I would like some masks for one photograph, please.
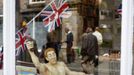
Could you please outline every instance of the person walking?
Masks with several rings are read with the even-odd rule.
[[[66,41],[65,41],[67,44],[66,51],[67,55],[66,53],[67,59],[67,63],[69,64],[74,61],[73,58],[73,53],[72,55],[73,49],[72,50],[73,42],[73,34],[69,28],[70,27],[66,27],[65,30],[66,34],[67,32]]]
[[[88,27],[85,34],[84,35],[83,39],[82,40],[82,46],[81,50],[82,60],[81,64],[85,73],[89,74],[93,74],[94,73],[94,69],[98,64],[96,61],[96,60],[98,56],[98,42],[96,36],[95,36],[91,33],[93,32],[92,28]]]
[[[94,36],[96,36],[98,43],[99,47],[103,42],[103,38],[102,35],[99,31],[99,27],[96,27],[94,32],[93,33]]]

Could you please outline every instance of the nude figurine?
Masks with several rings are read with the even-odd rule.
[[[37,69],[39,70],[40,74],[41,75],[88,75],[82,72],[77,72],[69,70],[69,69],[66,65],[66,64],[63,63],[65,62],[61,62],[57,61],[56,53],[55,52],[53,48],[49,48],[44,51],[44,56],[48,62],[49,63],[40,63],[38,57],[35,55],[33,50],[30,49],[34,49],[33,46],[33,45],[32,41],[27,41],[26,44],[28,51],[29,52],[32,59],[32,61]]]

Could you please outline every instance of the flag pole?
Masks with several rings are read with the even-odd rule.
[[[43,10],[44,12],[44,8],[45,9],[55,0],[52,1],[39,12],[33,19],[29,21],[26,25],[28,25],[39,16],[42,12]]]
[[[35,39],[35,18],[33,18],[33,39]]]

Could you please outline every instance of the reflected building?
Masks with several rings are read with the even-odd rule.
[[[61,29],[64,29],[64,25],[63,24],[67,23],[68,22],[72,26],[72,30],[74,34],[75,38],[74,43],[74,47],[77,47],[79,39],[79,35],[80,37],[81,35],[84,31],[87,26],[91,26],[94,27],[94,25],[98,26],[97,22],[98,22],[97,16],[98,18],[98,16],[96,12],[99,9],[95,7],[95,9],[94,11],[95,1],[89,0],[83,0],[85,1],[77,0],[68,0],[69,5],[70,7],[71,12],[72,10],[72,16],[70,18],[66,19],[63,19],[62,22],[63,22],[61,27],[57,30],[59,30],[57,38],[58,37],[59,39],[57,40],[64,40],[65,36],[64,38],[64,31]],[[28,22],[37,14],[48,4],[52,1],[50,0],[16,0],[16,31],[21,28],[21,25],[24,20],[27,22]],[[0,15],[2,14],[3,10],[3,1],[1,0],[0,3]],[[82,4],[82,8],[79,8],[79,6],[81,6]],[[91,3],[89,2],[87,1],[91,1]],[[62,32],[62,33],[59,32],[63,31]],[[82,13],[80,12],[83,11]],[[96,23],[95,21],[96,19]],[[79,11],[80,10],[82,11]],[[71,18],[71,21],[70,19]],[[40,22],[40,19],[39,20]],[[97,24],[94,24],[95,23]]]

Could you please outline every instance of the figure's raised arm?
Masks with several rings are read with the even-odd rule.
[[[38,57],[35,55],[34,50],[34,41],[33,40],[31,41],[27,41],[26,44],[28,51],[31,57],[33,64],[34,62],[35,67],[39,69],[41,65],[41,63],[39,61]]]

